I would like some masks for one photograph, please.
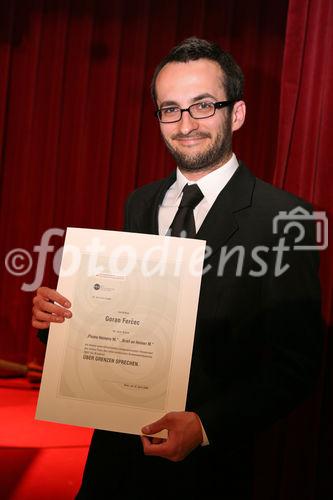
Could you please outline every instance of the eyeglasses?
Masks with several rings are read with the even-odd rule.
[[[216,109],[221,109],[230,105],[236,101],[234,100],[226,100],[228,101],[212,102],[205,102],[205,101],[196,103],[188,107],[183,109],[177,106],[171,106],[163,107],[159,109],[155,112],[155,116],[158,118],[161,123],[172,123],[180,121],[182,117],[183,112],[187,111],[193,119],[204,119],[213,116],[215,113]]]

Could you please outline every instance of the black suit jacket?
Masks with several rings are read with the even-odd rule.
[[[96,431],[87,462],[80,498],[102,481],[99,472],[115,453],[117,457],[117,471],[122,478],[119,466],[120,456],[126,463],[126,489],[131,484],[137,488],[144,471],[159,484],[167,475],[181,481],[189,499],[207,493],[207,485],[220,486],[228,498],[251,498],[243,489],[238,496],[236,484],[238,476],[251,478],[249,453],[255,434],[286,415],[308,395],[314,386],[320,363],[321,341],[320,291],[318,277],[318,255],[316,251],[293,250],[294,241],[299,231],[286,227],[286,221],[280,220],[277,233],[273,233],[273,221],[280,211],[289,212],[297,207],[311,210],[305,202],[254,177],[242,163],[239,168],[219,195],[197,234],[197,238],[206,240],[210,249],[203,273],[186,409],[198,413],[210,441],[209,447],[199,447],[180,464],[172,464],[165,460],[151,457],[144,457],[137,437]],[[168,178],[145,186],[132,193],[126,205],[125,229],[132,232],[158,234],[158,210],[167,190],[175,180],[175,173]],[[314,244],[314,224],[303,222],[304,230],[302,245]],[[289,250],[278,251],[281,245]],[[192,495],[189,489],[190,481],[193,486]]]

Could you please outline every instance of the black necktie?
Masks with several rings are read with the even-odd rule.
[[[168,234],[172,236],[179,236],[183,237],[194,238],[196,234],[195,222],[194,219],[193,210],[202,199],[203,198],[203,194],[197,184],[189,185],[187,183],[183,189],[183,195],[177,212],[169,229]]]

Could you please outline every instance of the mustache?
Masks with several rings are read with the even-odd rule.
[[[192,139],[205,138],[209,138],[212,136],[208,133],[201,132],[201,133],[196,132],[196,133],[185,134],[181,133],[177,133],[171,136],[171,139],[175,140],[184,139]]]

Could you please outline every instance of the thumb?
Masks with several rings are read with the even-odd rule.
[[[165,416],[160,419],[148,425],[144,426],[141,430],[143,434],[154,434],[161,431],[165,429],[167,429],[166,424],[166,418]]]

